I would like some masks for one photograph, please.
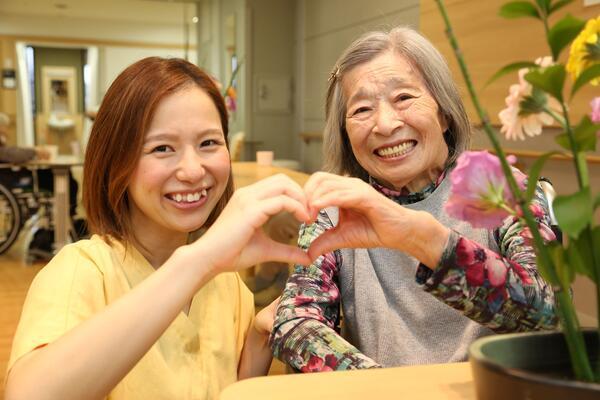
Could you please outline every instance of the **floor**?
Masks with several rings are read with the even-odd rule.
[[[8,252],[0,256],[0,369],[0,399],[4,398],[4,375],[7,367],[13,336],[17,326],[24,300],[31,282],[35,276],[43,267],[44,263],[38,263],[31,265],[26,264],[24,256],[24,250],[23,239],[15,243]],[[273,360],[269,375],[285,374],[285,368],[283,364],[277,360]]]

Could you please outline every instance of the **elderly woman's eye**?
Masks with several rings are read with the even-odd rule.
[[[368,107],[360,107],[354,111],[353,115],[356,115],[362,113],[367,112],[371,109]]]
[[[402,94],[397,96],[396,101],[404,101],[409,100],[413,98],[414,98],[414,96],[407,94]]]

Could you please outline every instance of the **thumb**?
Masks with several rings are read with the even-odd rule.
[[[348,245],[341,234],[337,226],[333,228],[328,230],[323,233],[313,241],[308,249],[308,255],[311,261],[311,262],[320,256],[331,251],[339,249],[344,247],[348,247]]]
[[[277,242],[265,236],[261,235],[261,241],[263,241],[263,246],[260,246],[266,250],[259,256],[260,260],[257,261],[257,263],[269,261],[274,261],[305,265],[310,265],[310,259],[307,253],[300,248],[294,245],[290,245]]]

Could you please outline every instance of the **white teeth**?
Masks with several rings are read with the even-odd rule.
[[[415,146],[415,142],[409,141],[398,145],[377,150],[377,155],[388,158],[395,157],[402,155],[406,153]]]
[[[169,197],[173,200],[179,203],[184,202],[189,203],[199,201],[203,196],[204,198],[207,194],[207,189],[200,190],[202,191],[191,193],[183,194],[179,193],[170,195]]]

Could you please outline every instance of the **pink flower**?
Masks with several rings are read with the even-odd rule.
[[[507,107],[498,114],[502,125],[501,130],[508,140],[525,139],[525,135],[534,136],[541,134],[543,125],[551,125],[554,119],[549,115],[541,110],[541,106],[538,102],[546,103],[547,107],[559,113],[561,108],[557,100],[543,93],[537,93],[541,98],[535,98],[533,109],[527,110],[523,110],[521,106],[525,99],[533,99],[532,94],[532,86],[523,78],[529,71],[528,67],[519,70],[518,74],[519,78],[519,83],[510,86],[508,95],[505,100]],[[552,60],[550,56],[536,59],[535,63],[542,67],[546,67],[552,65]]]
[[[493,287],[500,287],[504,285],[506,277],[507,272],[507,268],[505,264],[500,260],[494,257],[492,257],[487,259],[485,265],[487,272],[487,276],[490,283]]]
[[[600,97],[595,97],[591,102],[590,104],[592,109],[590,116],[591,121],[595,123],[600,123]]]
[[[303,372],[314,372],[327,371],[331,371],[333,370],[330,366],[326,365],[324,365],[324,360],[319,357],[315,355],[312,355],[309,360],[308,364],[302,367],[301,370]]]
[[[469,222],[473,227],[491,229],[500,226],[505,218],[510,215],[506,208],[515,209],[516,205],[501,168],[499,159],[485,151],[472,152],[468,151],[459,156],[456,167],[450,174],[451,186],[451,193],[445,207],[446,212],[452,217]],[[517,179],[522,183],[523,179]]]

